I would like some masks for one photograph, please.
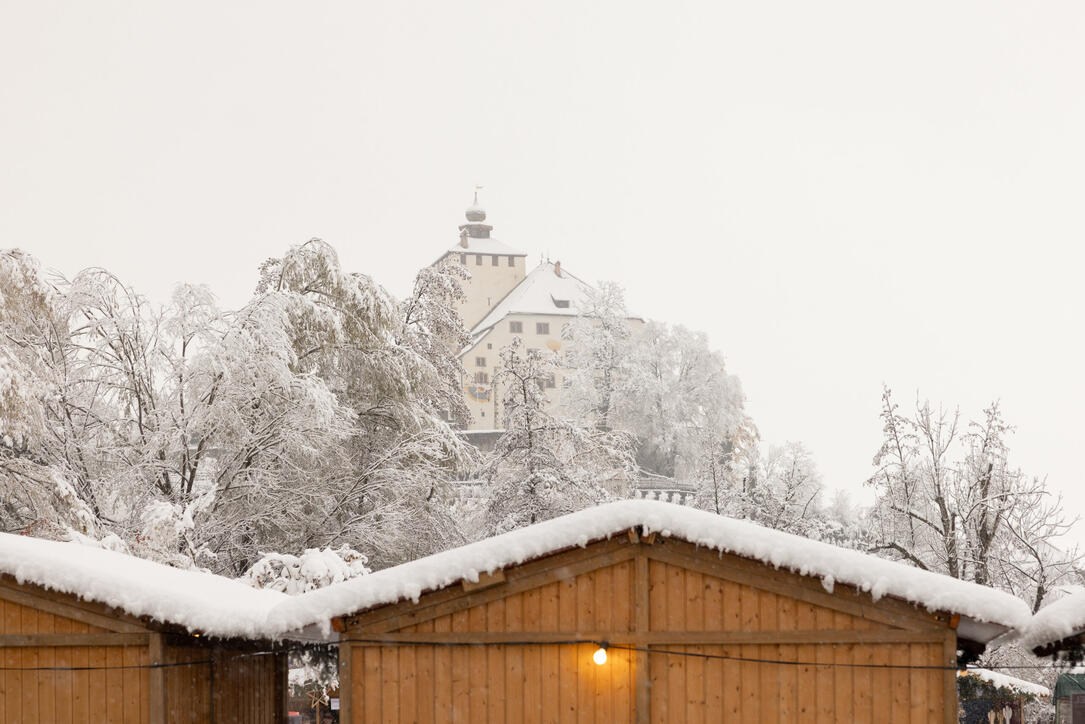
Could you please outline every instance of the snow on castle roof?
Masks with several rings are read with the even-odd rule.
[[[132,616],[149,618],[162,623],[182,626],[190,631],[224,637],[272,637],[277,635],[266,626],[270,609],[290,597],[275,591],[254,589],[236,580],[208,573],[179,569],[129,555],[75,543],[58,542],[0,532],[0,573],[11,575],[20,583],[28,583],[119,609]]]
[[[468,236],[466,239],[468,246],[464,247],[461,243],[457,243],[454,247],[450,248],[446,253],[456,253],[502,255],[513,256],[527,256],[527,254],[493,238],[488,237],[482,238]]]
[[[422,593],[452,585],[462,580],[477,581],[479,575],[532,560],[569,547],[584,546],[637,526],[717,551],[730,553],[803,575],[818,577],[829,592],[836,582],[852,585],[878,599],[889,594],[931,611],[947,611],[987,625],[974,628],[986,632],[984,643],[1007,629],[1021,625],[1030,618],[1027,604],[1004,592],[850,550],[679,505],[645,500],[628,500],[594,507],[294,597],[275,607],[272,614],[276,627],[285,631],[317,624],[326,626],[330,619],[407,599],[417,601]]]
[[[1018,640],[1026,649],[1032,649],[1057,642],[1085,631],[1085,590],[1078,590],[1042,608],[1024,626],[1019,627]]]
[[[501,299],[471,331],[472,337],[491,327],[510,314],[542,314],[568,316],[577,316],[580,305],[592,287],[561,267],[560,274],[555,273],[556,267],[553,262],[543,261]]]

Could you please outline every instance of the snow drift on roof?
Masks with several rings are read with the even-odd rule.
[[[482,238],[472,237],[468,237],[467,240],[468,245],[465,249],[459,242],[447,251],[450,253],[485,254],[494,255],[519,256],[527,256],[527,254],[504,243],[493,238],[488,237]]]
[[[577,316],[580,305],[590,290],[590,285],[562,269],[559,277],[555,272],[555,264],[543,261],[512,289],[471,331],[472,337],[491,327],[509,314],[539,314]]]
[[[191,631],[215,636],[252,638],[276,634],[266,626],[271,608],[290,597],[280,592],[254,589],[235,580],[203,572],[182,570],[125,554],[78,544],[0,533],[0,573],[11,574],[19,583],[28,583],[116,608],[136,617],[146,617],[162,623],[182,626]]]
[[[1018,640],[1026,649],[1031,649],[1055,642],[1085,631],[1085,590],[1078,590],[1040,609],[1026,624],[1019,628]]]
[[[1019,626],[1029,619],[1028,605],[1016,597],[994,589],[918,569],[858,552],[678,505],[646,500],[631,500],[602,505],[514,531],[291,598],[274,609],[275,626],[285,631],[315,624],[326,626],[329,619],[406,599],[417,600],[423,592],[439,589],[463,580],[477,581],[480,573],[488,573],[574,546],[582,546],[637,526],[714,550],[730,553],[800,574],[818,577],[829,591],[835,583],[849,584],[870,593],[875,600],[889,594],[931,611],[945,611],[1008,628]]]
[[[273,591],[253,589],[236,580],[201,572],[182,570],[108,550],[0,533],[0,571],[20,581],[114,607],[131,615],[180,626],[194,632],[223,637],[278,638],[314,624],[328,630],[331,618],[406,599],[416,600],[423,592],[437,589],[558,551],[600,540],[637,526],[714,550],[731,553],[779,568],[820,578],[828,590],[836,583],[850,584],[878,599],[888,594],[933,611],[946,611],[1003,627],[1021,628],[1030,617],[1026,604],[1010,594],[864,554],[682,506],[654,501],[633,500],[602,505],[294,597]]]
[[[1025,694],[1049,697],[1051,693],[1047,687],[1028,681],[1004,674],[980,668],[970,668],[959,672],[957,676],[974,676],[999,688],[1005,688]]]

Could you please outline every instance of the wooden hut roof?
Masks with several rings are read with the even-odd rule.
[[[646,500],[631,500],[602,505],[487,539],[298,596],[276,606],[272,614],[281,628],[296,629],[315,624],[325,625],[332,619],[408,599],[417,600],[422,594],[464,581],[475,582],[482,576],[572,547],[581,547],[634,528],[680,539],[701,547],[754,560],[775,568],[818,578],[829,593],[837,583],[853,586],[877,599],[886,596],[897,597],[923,609],[961,615],[960,636],[983,644],[1029,619],[1029,609],[1023,601],[1007,593],[851,550],[678,505]]]
[[[1018,630],[1018,640],[1025,648],[1034,650],[1038,655],[1051,655],[1065,649],[1080,648],[1085,644],[1085,590],[1078,590],[1042,608]]]
[[[10,576],[20,583],[28,583],[50,590],[106,605],[138,618],[146,618],[165,624],[180,626],[192,632],[215,636],[249,638],[277,637],[282,634],[269,625],[269,614],[272,608],[290,597],[278,592],[254,589],[238,581],[209,573],[175,568],[125,554],[75,543],[50,541],[31,537],[0,533],[0,573]]]

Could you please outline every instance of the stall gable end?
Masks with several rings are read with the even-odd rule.
[[[341,618],[340,675],[345,721],[470,721],[474,722],[601,721],[639,722],[824,720],[957,721],[955,671],[956,657],[956,616],[930,613],[888,596],[877,601],[847,585],[826,586],[818,579],[778,570],[759,562],[695,546],[681,539],[629,533],[550,555],[422,595],[417,602],[404,601]],[[597,666],[591,656],[605,642],[607,663]]]
[[[0,692],[0,720],[7,722],[124,722],[128,724],[197,724],[215,710],[217,721],[244,724],[267,724],[282,721],[286,691],[286,657],[282,654],[255,657],[247,655],[248,642],[215,642],[137,618],[120,610],[0,575]]]

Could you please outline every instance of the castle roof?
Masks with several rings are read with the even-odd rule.
[[[510,314],[537,314],[568,316],[577,316],[580,306],[592,287],[562,268],[560,263],[544,261],[528,274],[493,307],[490,311],[470,332],[473,337],[488,329]]]
[[[516,249],[496,239],[489,237],[482,238],[469,236],[449,249],[447,253],[459,253],[517,256],[528,256],[525,252]]]

